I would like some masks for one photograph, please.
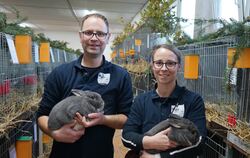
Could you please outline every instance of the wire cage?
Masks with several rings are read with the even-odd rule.
[[[184,57],[188,55],[199,55],[198,74],[198,79],[188,79],[184,78],[184,64],[181,64],[181,70],[178,74],[177,80],[179,84],[185,86],[189,89],[198,93],[202,95],[203,99],[207,102],[212,103],[228,105],[232,106],[237,114],[237,118],[249,122],[250,120],[250,102],[248,98],[250,97],[249,83],[250,77],[250,70],[246,69],[234,68],[231,75],[229,81],[229,74],[230,68],[228,65],[228,49],[231,48],[236,47],[240,41],[239,37],[231,36],[209,41],[191,44],[180,46],[178,48],[182,53],[182,63],[184,63]],[[168,37],[164,37],[158,33],[146,33],[142,29],[137,32],[132,36],[133,38],[130,37],[121,44],[115,48],[116,52],[122,49],[126,50],[134,46],[129,46],[128,41],[129,39],[129,43],[133,43],[137,39],[141,39],[142,43],[140,46],[140,58],[145,59],[148,63],[150,60],[150,54],[154,45],[165,43],[168,41]],[[124,63],[124,60],[118,59],[118,64]],[[250,43],[249,36],[245,36],[246,40]],[[228,90],[228,83],[233,82],[229,84],[232,90]],[[126,63],[130,63],[127,56],[126,58]],[[139,54],[137,49],[135,48],[137,54]],[[118,54],[116,58],[120,58]],[[151,86],[144,86],[147,87],[153,87]],[[139,87],[137,88],[144,89]]]
[[[205,101],[212,103],[228,105],[232,105],[237,113],[237,117],[242,120],[249,122],[250,120],[250,103],[249,99],[248,99],[250,95],[249,90],[249,86],[250,73],[249,69],[234,68],[234,73],[230,76],[233,76],[233,83],[230,83],[232,89],[228,91],[226,85],[230,82],[228,78],[228,72],[230,68],[227,63],[228,48],[231,48],[237,46],[239,38],[232,36],[213,40],[213,41],[197,43],[178,47],[182,52],[184,57],[185,55],[194,54],[199,55],[199,72],[198,79],[195,80],[191,79],[185,79],[183,73],[184,75],[184,66],[182,63],[182,69],[178,76],[178,80],[179,84],[184,85],[189,89],[201,94]]]
[[[197,80],[188,79],[184,79],[184,66],[182,63],[182,67],[179,77],[178,75],[178,80],[180,84],[184,85],[191,90],[195,91],[202,95],[205,100],[209,102],[221,104],[221,103],[230,104],[235,104],[237,95],[235,91],[229,94],[226,90],[226,81],[227,59],[227,51],[228,47],[232,47],[235,43],[235,38],[223,38],[214,41],[192,44],[185,46],[180,46],[179,48],[182,52],[184,57],[185,55],[194,54],[199,55],[199,76]],[[184,61],[184,58],[181,60]]]
[[[11,129],[7,134],[8,135],[2,136],[0,138],[0,157],[3,158],[9,158],[9,154],[10,150],[9,150],[12,145],[15,145],[17,139],[21,136],[31,136],[32,138],[32,157],[37,157],[39,153],[38,150],[38,128],[36,124],[36,119],[34,113],[33,114],[29,113],[31,114],[26,118],[25,117],[26,122],[20,123],[17,126],[16,124],[16,128]]]
[[[178,72],[177,77],[178,84],[182,85],[195,92],[201,94],[205,102],[215,104],[219,106],[225,106],[234,110],[233,116],[237,116],[233,119],[245,121],[249,123],[250,119],[250,99],[250,70],[246,68],[234,68],[229,82],[228,75],[230,68],[228,65],[228,49],[230,48],[237,47],[238,43],[240,42],[238,37],[232,36],[209,41],[179,46],[178,48],[182,53],[182,63],[184,63],[185,56],[192,55],[197,55],[199,58],[198,71],[198,75],[197,79],[188,79],[184,77],[184,64],[180,64],[182,69]],[[218,158],[235,157],[246,158],[247,156],[239,150],[227,143],[226,136],[219,135],[212,131],[211,130],[207,137],[203,158]],[[151,33],[142,35],[143,31],[135,33],[133,40],[129,39],[131,44],[136,39],[142,39],[143,43],[140,48],[143,52],[140,52],[140,57],[143,56],[144,60],[148,58],[147,53],[152,51],[152,47],[157,44],[166,43],[167,39],[156,33]],[[152,86],[153,78],[154,77],[146,76],[142,79],[143,74],[137,75],[139,74],[130,73],[133,84],[133,90],[135,95],[145,92],[150,89],[155,88]],[[128,42],[125,42],[119,45],[115,49],[118,53],[121,48],[122,49],[126,48]],[[226,86],[230,83],[231,89],[229,92]],[[245,38],[250,44],[250,35]],[[225,121],[229,117],[228,113],[225,114]],[[115,59],[121,62],[118,64],[124,63],[124,60]],[[119,54],[115,57],[119,59]]]
[[[59,65],[60,65],[59,61],[60,61],[58,50],[59,49],[53,48],[51,48],[50,51],[50,65],[52,66],[52,70],[53,69]]]
[[[205,148],[203,153],[203,157],[208,158],[226,158],[226,153],[227,143],[226,145],[224,138],[220,136],[213,132],[209,131],[208,130],[208,134],[205,141]]]
[[[30,104],[36,104],[37,102],[36,97],[43,92],[43,87],[46,79],[49,74],[56,65],[52,66],[52,63],[39,63],[39,55],[38,51],[36,47],[37,44],[33,42],[32,45],[32,62],[28,64],[19,64],[13,63],[12,55],[8,46],[6,36],[5,34],[0,32],[0,119],[1,123],[7,124],[9,122],[5,122],[5,117],[6,111],[11,111],[14,107],[14,112],[23,106],[26,106],[26,102],[22,104],[23,102],[28,100]],[[10,123],[5,130],[4,128],[5,135],[0,134],[0,158],[9,158],[9,149],[14,145],[16,141],[19,136],[24,136],[28,134],[33,137],[32,142],[32,157],[38,157],[38,143],[37,128],[35,116],[34,111],[33,113],[24,118],[21,119],[26,122],[18,123],[12,126],[10,119]],[[56,62],[57,66],[63,63],[70,62],[78,57],[74,54],[70,53],[60,50],[56,50],[56,55],[54,55]],[[34,97],[34,101],[30,98]],[[3,129],[0,130],[3,132]]]
[[[0,93],[1,99],[2,101],[6,101],[7,97],[12,93],[18,94],[19,93],[27,95],[34,94],[36,93],[37,82],[36,67],[34,62],[33,61],[29,64],[17,64],[13,63],[9,49],[6,41],[6,37],[4,33],[0,33],[1,42],[0,53],[1,51],[0,58],[0,64],[1,62],[0,69],[1,78],[0,83],[0,88],[1,86]]]
[[[228,142],[227,138],[223,135],[219,134],[221,133],[219,132],[208,130],[208,134],[205,141],[205,146],[204,151],[202,157],[205,158],[248,158],[249,155],[245,153],[244,153],[238,149],[236,149],[234,145],[232,145],[228,144]]]
[[[59,49],[58,50],[58,54],[57,52],[58,57],[58,61],[60,64],[68,62],[66,61],[65,60],[64,55],[64,51]]]
[[[69,59],[68,60],[69,61],[74,60],[75,58],[70,56],[69,54],[68,57],[66,57],[66,59],[64,54],[66,53],[64,53],[65,51],[55,48],[52,48],[53,58],[54,60],[52,61],[51,59],[51,64],[53,68],[54,68],[62,64],[67,62],[67,59],[68,58],[71,58]]]
[[[70,62],[77,59],[78,57],[78,55],[76,54],[70,53],[66,53],[65,57],[66,56],[65,60],[66,59],[65,61]]]
[[[6,96],[9,95],[11,88],[10,90],[11,85],[10,76],[9,68],[11,64],[10,63],[10,58],[8,53],[8,48],[6,38],[4,34],[2,33],[0,33],[0,101],[2,102],[6,100]]]

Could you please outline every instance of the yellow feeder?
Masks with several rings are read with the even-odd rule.
[[[237,59],[235,66],[233,67],[238,68],[250,68],[250,48],[244,48],[241,53],[238,60]],[[236,51],[236,49],[234,48],[228,48],[228,65],[231,66],[232,66],[233,61],[233,57]]]
[[[48,43],[40,43],[39,59],[39,61],[42,63],[50,63],[50,44]]]
[[[27,35],[16,35],[15,38],[15,46],[18,59],[20,65],[21,64],[28,64],[32,63],[32,43],[31,36]]]
[[[197,55],[187,55],[185,56],[184,65],[184,78],[187,79],[198,79],[198,72],[199,60],[199,56]]]
[[[123,50],[121,48],[119,51],[120,58],[125,58],[125,55]]]
[[[130,49],[129,51],[129,55],[133,56],[134,54],[135,56],[135,50],[134,49]]]

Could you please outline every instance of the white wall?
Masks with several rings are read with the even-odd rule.
[[[69,43],[68,46],[69,48],[78,49],[82,49],[80,42],[79,36],[78,32],[62,31],[38,31],[34,33],[44,33],[46,37],[51,38],[49,39],[54,40],[65,41]]]
[[[62,31],[38,31],[34,33],[44,33],[46,37],[51,38],[49,39],[54,40],[65,41],[69,43],[68,46],[68,47],[76,50],[77,49],[83,50],[82,49],[82,47],[80,43],[79,33],[78,32]],[[112,51],[110,47],[112,43],[110,40],[104,52],[105,57],[109,62],[111,59],[110,55]],[[111,36],[111,40],[113,39]]]

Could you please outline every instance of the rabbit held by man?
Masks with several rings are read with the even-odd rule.
[[[49,129],[53,130],[57,130],[58,129],[64,125],[70,123],[74,118],[77,112],[78,112],[87,119],[87,115],[91,113],[102,112],[104,107],[104,102],[100,94],[90,91],[85,91],[74,89],[72,89],[72,93],[75,94],[64,99],[55,105],[51,111],[49,115],[48,125]],[[74,129],[79,130],[77,129],[83,128],[79,125],[76,125]]]

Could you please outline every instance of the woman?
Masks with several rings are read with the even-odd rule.
[[[127,121],[123,129],[122,138],[123,144],[127,147],[135,151],[140,152],[140,158],[152,158],[156,156],[146,152],[145,150],[153,149],[162,151],[161,156],[166,155],[163,157],[196,158],[200,153],[202,145],[176,154],[171,156],[170,151],[176,150],[179,146],[176,142],[169,140],[168,136],[169,129],[164,130],[152,136],[145,136],[144,133],[145,133],[158,123],[168,118],[171,113],[188,119],[194,123],[197,127],[201,136],[206,137],[206,128],[205,109],[203,100],[200,95],[188,90],[184,87],[180,87],[177,83],[177,74],[181,66],[181,57],[178,49],[170,45],[158,45],[153,48],[151,65],[154,76],[157,82],[155,89],[136,97],[133,104]]]

